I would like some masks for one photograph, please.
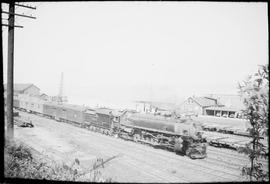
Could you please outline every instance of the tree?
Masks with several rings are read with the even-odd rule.
[[[245,154],[249,156],[250,166],[246,166],[242,168],[242,174],[248,176],[251,182],[252,180],[260,181],[269,181],[269,170],[263,170],[263,166],[260,160],[264,159],[268,159],[268,148],[261,142],[263,138],[267,139],[267,146],[268,144],[268,119],[269,97],[269,75],[268,64],[262,66],[258,69],[257,73],[248,77],[248,79],[241,84],[239,84],[240,93],[244,101],[245,110],[243,110],[243,114],[249,122],[251,126],[248,130],[250,135],[252,139],[244,148],[240,148],[238,151]]]

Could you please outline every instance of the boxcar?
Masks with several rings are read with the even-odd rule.
[[[50,102],[45,102],[43,106],[43,114],[51,118],[56,119],[57,119],[57,113],[58,107],[57,109],[57,104]]]
[[[86,107],[77,105],[66,104],[62,104],[62,105],[50,102],[48,102],[44,104],[44,109],[43,113],[46,115],[59,121],[74,123],[79,124],[83,124],[84,122],[84,112],[86,111]]]
[[[85,123],[88,127],[89,126],[92,124],[97,122],[97,115],[95,110],[93,109],[88,108],[85,112],[84,114],[85,118]]]
[[[83,124],[85,119],[84,114],[85,110],[86,112],[86,107],[82,106],[76,105],[65,104],[61,109],[62,109],[62,112],[63,116],[67,118],[67,120],[75,123]]]

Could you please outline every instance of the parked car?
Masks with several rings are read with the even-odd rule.
[[[221,116],[227,118],[229,116],[226,114],[224,114]]]
[[[229,116],[230,118],[234,118],[235,116],[235,114],[230,114]]]

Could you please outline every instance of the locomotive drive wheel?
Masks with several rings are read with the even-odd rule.
[[[191,158],[191,150],[189,149],[186,150],[186,155]]]
[[[135,134],[133,138],[134,142],[138,142],[139,139],[140,141],[140,135],[139,134]]]

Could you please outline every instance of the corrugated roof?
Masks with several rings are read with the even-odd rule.
[[[213,99],[202,97],[190,97],[201,106],[204,107],[212,106],[216,106],[217,105],[215,100]]]
[[[16,83],[15,85],[14,83],[13,90],[17,92],[17,91],[20,92],[24,91],[25,90],[31,86],[33,85],[34,86],[38,88],[39,89],[38,87],[33,84],[29,83]],[[4,88],[6,91],[7,87],[7,84],[4,84]]]

